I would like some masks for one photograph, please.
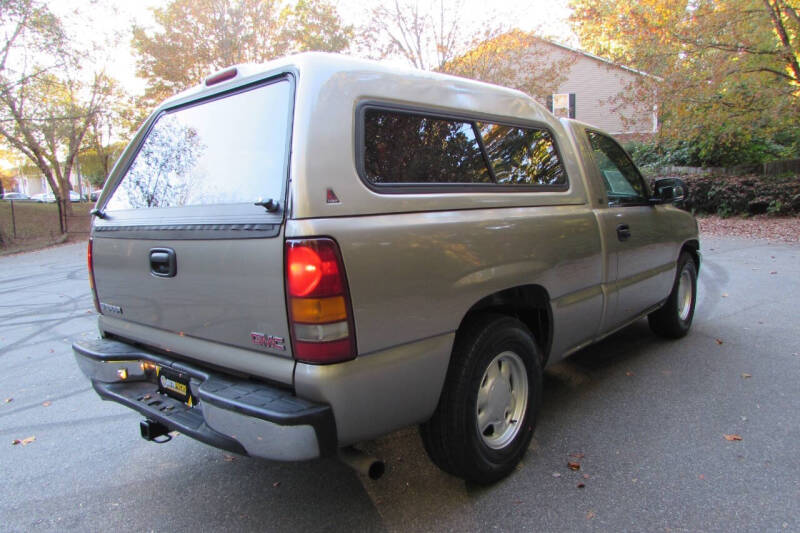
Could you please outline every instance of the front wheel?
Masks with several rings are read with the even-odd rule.
[[[492,483],[508,475],[517,465],[527,449],[533,434],[541,396],[542,380],[540,356],[530,331],[518,320],[512,317],[492,314],[473,317],[464,324],[457,335],[450,366],[438,407],[432,418],[421,426],[421,435],[427,452],[435,464],[451,474],[482,484]]]
[[[677,275],[672,290],[665,303],[660,309],[649,314],[648,319],[651,330],[661,336],[669,338],[680,338],[687,334],[691,326],[695,307],[697,290],[697,267],[693,257],[688,252],[682,252],[678,261]]]

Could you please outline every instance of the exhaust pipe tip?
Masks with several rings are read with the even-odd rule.
[[[377,480],[381,478],[385,472],[385,463],[381,460],[351,446],[339,449],[338,458],[344,463],[352,468],[357,472],[368,477],[373,480]]]

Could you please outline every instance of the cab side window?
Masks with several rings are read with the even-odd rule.
[[[648,198],[644,181],[638,170],[623,149],[610,137],[591,131],[586,131],[593,151],[594,160],[604,183],[610,205],[626,205],[647,203]]]

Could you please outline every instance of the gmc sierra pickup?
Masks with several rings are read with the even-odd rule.
[[[696,220],[674,205],[685,192],[681,180],[660,180],[651,190],[618,142],[592,126],[556,117],[522,92],[455,77],[324,54],[303,54],[260,65],[240,65],[215,73],[198,86],[164,102],[142,126],[114,168],[97,203],[88,250],[89,275],[98,315],[99,338],[73,345],[78,363],[99,395],[142,413],[142,436],[159,442],[175,431],[232,452],[276,460],[300,460],[351,453],[350,445],[417,423],[428,454],[444,471],[484,484],[510,474],[529,446],[540,404],[543,368],[646,315],[655,334],[676,338],[686,334],[693,320],[700,255]]]

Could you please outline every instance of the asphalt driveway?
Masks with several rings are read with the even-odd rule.
[[[199,530],[470,531],[657,531],[800,531],[800,246],[728,238],[704,239],[699,301],[692,333],[680,341],[668,342],[653,336],[644,320],[548,369],[539,426],[526,458],[512,477],[489,488],[475,487],[440,472],[428,462],[415,429],[404,430],[363,446],[388,461],[386,476],[377,482],[362,478],[335,460],[292,464],[271,463],[231,455],[180,436],[161,446],[138,437],[138,415],[115,404],[100,401],[76,366],[69,346],[74,340],[96,333],[85,268],[85,244],[71,245],[0,259],[0,531],[58,530],[173,531]]]

